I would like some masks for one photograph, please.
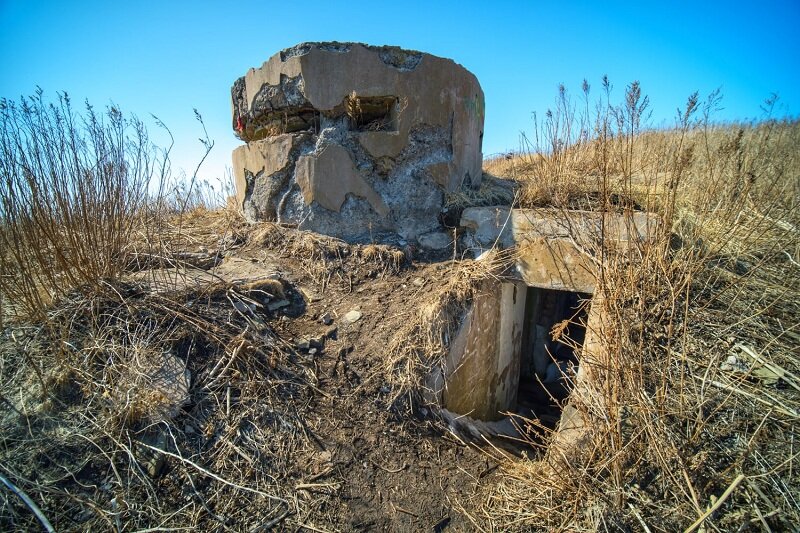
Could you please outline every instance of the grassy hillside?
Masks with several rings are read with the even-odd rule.
[[[664,233],[656,243],[636,250],[633,258],[616,258],[603,266],[600,293],[609,321],[603,333],[613,349],[596,398],[576,398],[594,422],[594,437],[580,456],[564,457],[551,450],[543,460],[505,463],[505,478],[488,491],[483,510],[487,520],[507,526],[672,531],[689,527],[729,531],[791,529],[800,519],[795,441],[800,405],[800,247],[800,123],[765,119],[756,123],[715,125],[712,120],[717,94],[702,103],[692,96],[672,129],[646,129],[647,101],[634,83],[619,106],[608,103],[608,92],[580,113],[563,91],[554,110],[548,113],[528,151],[487,160],[486,172],[518,182],[517,204],[625,211],[644,209],[662,215]]]
[[[528,453],[515,455],[462,439],[419,400],[426,369],[440,360],[482,278],[501,276],[514,263],[512,253],[494,253],[492,261],[462,260],[458,248],[439,255],[379,245],[357,245],[268,223],[247,225],[234,208],[208,210],[184,193],[173,195],[166,153],[152,148],[140,123],[111,108],[105,115],[74,112],[63,99],[52,108],[38,96],[20,105],[3,101],[0,175],[0,303],[3,320],[0,353],[0,524],[4,530],[33,530],[49,522],[59,531],[156,529],[344,531],[355,530],[790,530],[800,523],[797,429],[800,414],[800,123],[769,118],[746,124],[714,124],[718,96],[691,97],[671,128],[651,129],[647,123],[648,101],[633,83],[617,103],[607,82],[595,99],[586,85],[578,99],[561,90],[555,106],[538,121],[525,150],[486,161],[484,186],[450,198],[449,217],[467,205],[509,203],[522,207],[657,212],[663,223],[656,239],[619,255],[607,254],[603,238],[597,240],[598,286],[593,305],[602,306],[608,355],[588,392],[571,400],[590,423],[588,438],[568,453],[546,439],[521,444]]]

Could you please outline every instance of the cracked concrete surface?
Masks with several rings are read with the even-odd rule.
[[[484,110],[483,93],[475,76],[451,60],[395,47],[377,47],[354,43],[303,43],[275,54],[259,68],[250,69],[232,88],[232,123],[237,136],[248,144],[234,150],[233,161],[238,199],[248,220],[276,220],[352,241],[415,239],[420,235],[440,229],[439,218],[446,193],[480,185]]]

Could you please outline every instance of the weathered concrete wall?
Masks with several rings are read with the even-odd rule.
[[[260,67],[251,69],[232,88],[232,121],[237,136],[249,144],[234,151],[234,169],[238,197],[249,220],[270,219],[301,224],[305,228],[354,241],[394,234],[408,240],[437,229],[445,192],[480,185],[484,112],[483,93],[475,76],[451,60],[394,47],[375,47],[354,43],[303,43],[274,55]]]
[[[434,391],[443,390],[444,408],[457,414],[480,420],[499,420],[501,412],[515,409],[521,362],[521,337],[524,329],[527,286],[594,294],[597,289],[597,275],[600,263],[597,255],[601,245],[610,253],[626,254],[635,260],[633,252],[639,244],[653,239],[660,224],[659,217],[648,213],[621,214],[547,209],[532,210],[501,207],[483,207],[464,209],[460,225],[466,230],[461,243],[473,249],[476,255],[495,247],[515,250],[517,272],[520,282],[486,283],[475,300],[450,348],[443,375],[434,375],[430,381]],[[608,368],[609,354],[605,344],[602,294],[592,298],[573,396],[596,395],[597,385],[596,368]],[[580,445],[587,433],[583,415],[570,403],[566,408],[553,443],[562,448]],[[550,359],[548,354],[533,357],[537,375],[541,375]],[[549,327],[544,326],[539,334],[547,336]]]
[[[495,246],[506,249],[515,248],[517,271],[526,284],[533,287],[591,293],[595,290],[600,247],[604,246],[608,251],[625,252],[634,249],[638,244],[654,239],[660,219],[651,213],[637,212],[628,215],[585,211],[566,211],[554,209],[511,209],[507,207],[480,207],[464,209],[460,225],[465,228],[464,244],[478,254]]]
[[[519,382],[521,344],[525,311],[526,286],[518,282],[486,282],[482,287],[456,338],[451,345],[449,355],[444,368],[442,402],[448,410],[482,420],[500,420],[503,412],[515,409]]]

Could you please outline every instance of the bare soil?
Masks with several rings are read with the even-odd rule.
[[[69,315],[68,344],[84,355],[98,336],[114,337],[113,324],[125,325],[120,335],[155,316],[164,339],[153,333],[149,342],[169,345],[193,376],[189,397],[173,418],[123,423],[106,415],[113,400],[79,379],[82,369],[45,368],[46,361],[58,360],[52,332],[41,324],[9,323],[3,334],[2,438],[0,472],[35,501],[58,531],[189,527],[207,530],[373,531],[466,530],[477,526],[472,510],[481,485],[494,476],[498,465],[487,454],[455,437],[412,398],[397,397],[388,378],[387,347],[399,330],[415,316],[425,298],[459,266],[446,256],[429,257],[416,250],[370,250],[284,229],[240,226],[233,237],[208,230],[194,237],[183,251],[221,249],[215,268],[183,270],[178,277],[168,268],[139,268],[114,288],[122,303],[80,296],[56,306],[55,317]],[[287,305],[271,310],[267,305],[282,300],[277,294],[242,312],[231,296],[248,294],[240,288],[268,273],[281,281]],[[267,359],[245,350],[219,373],[227,357],[209,338],[228,338],[228,348],[257,328],[275,348]],[[0,491],[0,526],[6,530],[26,530],[40,527],[30,511],[12,492]],[[41,395],[41,379],[24,370],[27,351],[35,355],[51,394]],[[155,309],[170,307],[162,302],[181,302],[176,318]],[[192,327],[203,319],[210,325],[208,338]],[[226,383],[208,385],[208,376],[225,374]],[[362,315],[352,323],[344,318],[351,310]],[[213,223],[200,219],[198,227]]]
[[[394,335],[415,313],[426,292],[451,273],[451,266],[447,261],[439,263],[413,263],[398,273],[361,271],[326,287],[324,293],[305,301],[305,310],[294,319],[279,322],[275,329],[283,339],[327,336],[323,353],[313,357],[317,392],[308,406],[307,429],[319,455],[330,456],[329,474],[314,476],[314,483],[333,486],[335,497],[328,499],[324,510],[334,526],[343,530],[429,530],[449,526],[470,527],[470,523],[458,508],[471,498],[479,481],[493,471],[495,466],[485,455],[443,433],[424,408],[414,411],[389,404],[391,386],[382,377],[387,370],[385,351]],[[292,256],[278,261],[287,279],[295,287],[314,290],[319,288]],[[361,311],[363,317],[350,325],[343,320],[344,315],[353,310]],[[325,326],[320,319],[327,313],[335,319],[331,326]]]

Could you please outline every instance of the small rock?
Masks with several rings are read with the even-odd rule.
[[[194,253],[190,252],[177,252],[174,258],[203,270],[208,270],[216,265],[220,262],[220,258],[216,255],[212,255],[205,252]]]
[[[312,291],[304,287],[300,287],[299,290],[305,299],[306,301],[313,302],[317,302],[321,300],[321,297],[316,294]]]
[[[741,361],[739,359],[736,355],[729,355],[724,363],[720,364],[720,370],[725,371],[732,371],[745,373],[749,371],[748,366]]]
[[[273,312],[290,305],[290,302],[284,299],[269,303],[268,306],[269,311]]]
[[[419,236],[418,239],[419,244],[424,248],[435,250],[442,250],[452,246],[452,236],[445,232],[431,232]]]
[[[336,339],[337,338],[338,328],[334,326],[335,327],[328,328],[325,333],[325,337],[332,339]]]
[[[302,338],[296,343],[296,347],[301,350],[309,350],[311,346],[311,342],[310,339],[306,338]]]
[[[361,319],[362,314],[359,310],[353,310],[344,315],[343,319],[345,323],[351,324]]]
[[[320,319],[321,320],[323,324],[327,326],[332,324],[334,320],[333,319],[333,318],[328,312],[324,313]]]
[[[318,351],[317,348],[310,348],[308,351],[309,355],[316,355]]]
[[[315,337],[311,337],[309,340],[310,346],[313,348],[320,349],[324,347],[325,340],[325,336],[323,335],[324,336]]]
[[[164,471],[166,464],[166,458],[165,454],[157,450],[166,450],[167,438],[166,433],[162,432],[157,433],[146,435],[140,438],[141,442],[146,446],[137,446],[137,450],[139,454],[138,461],[151,478],[158,478]]]
[[[239,312],[245,314],[249,314],[251,310],[249,306],[243,302],[239,301],[234,301],[233,304],[234,308]]]
[[[425,284],[425,280],[423,278],[417,277],[412,281],[412,284],[417,287],[421,287]]]
[[[166,461],[163,455],[158,455],[160,456],[154,458],[146,464],[146,468],[149,476],[152,478],[157,478],[163,473]]]

